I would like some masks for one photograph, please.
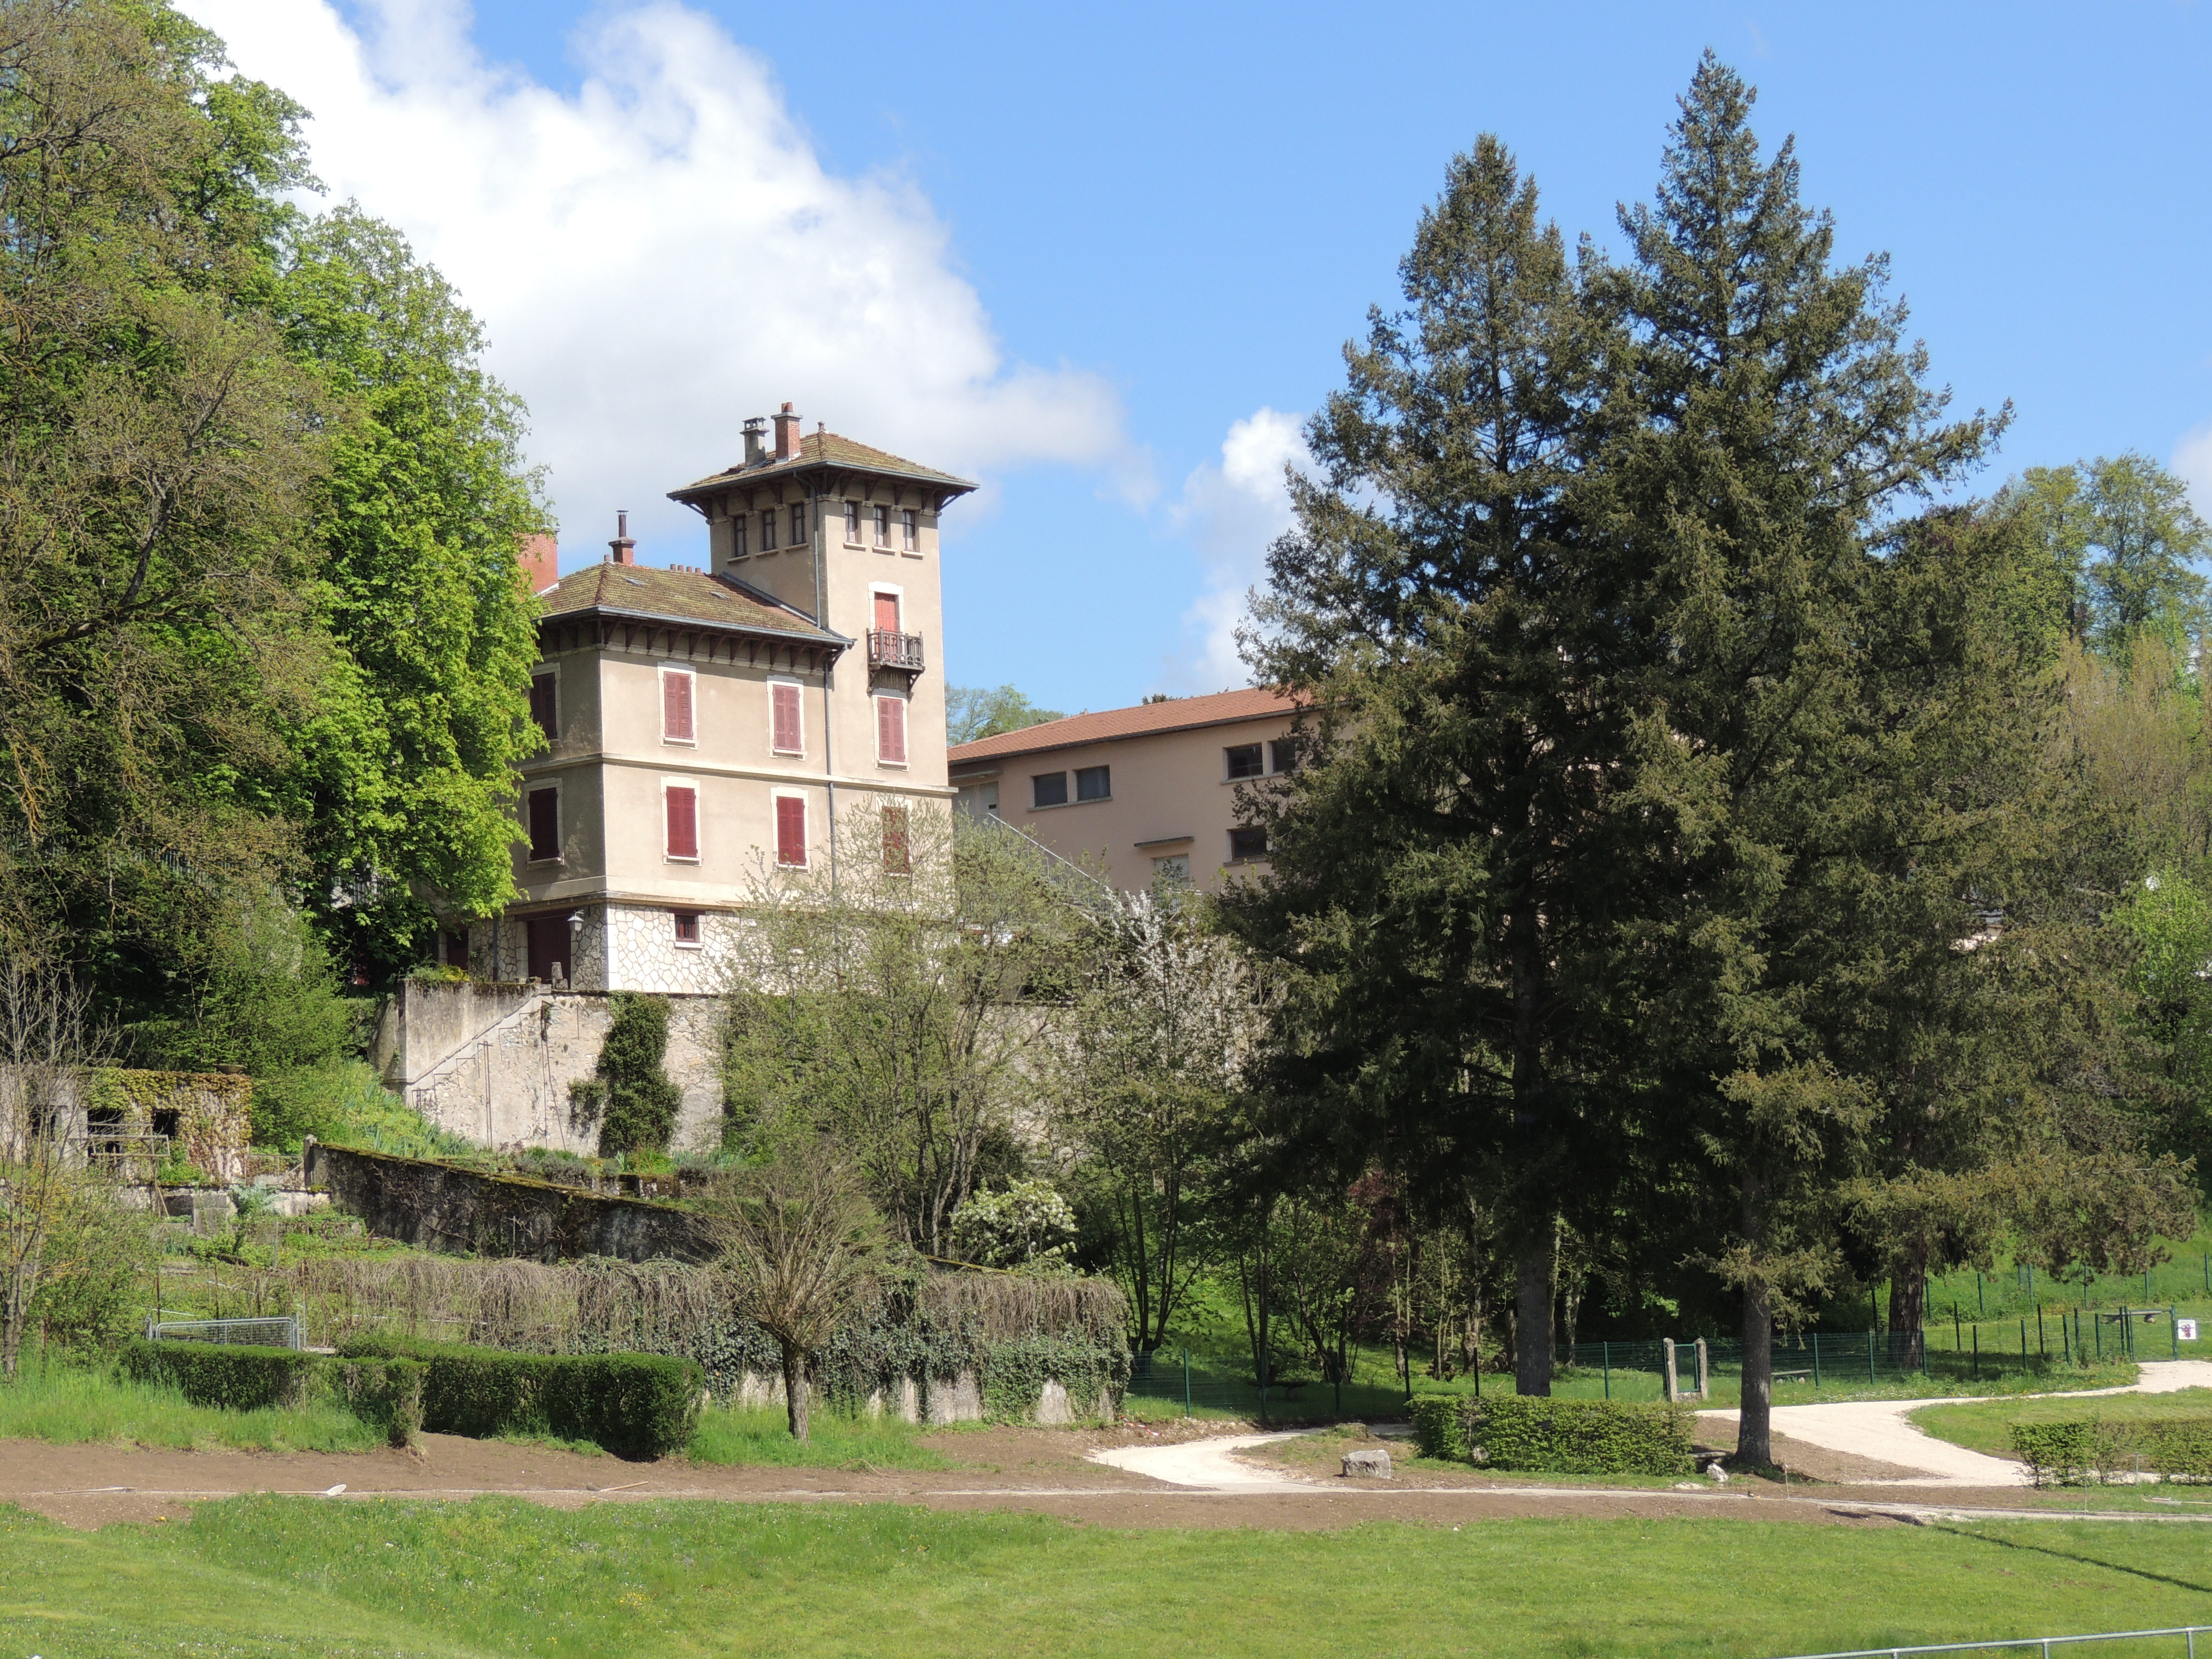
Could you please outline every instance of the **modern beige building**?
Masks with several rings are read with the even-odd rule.
[[[580,990],[718,991],[735,915],[757,881],[776,867],[830,868],[835,860],[904,857],[906,814],[915,803],[948,800],[944,685],[931,660],[941,642],[939,515],[972,483],[822,430],[806,435],[788,403],[773,421],[746,421],[743,459],[669,494],[707,519],[712,568],[639,567],[624,525],[604,562],[554,581],[550,544],[526,550],[544,602],[531,705],[550,749],[524,766],[515,878],[524,896],[502,916],[447,935],[444,957],[495,981],[532,978]],[[829,830],[868,801],[879,805],[881,836],[860,847]]]
[[[1114,885],[1130,891],[1147,889],[1164,875],[1209,890],[1267,861],[1265,831],[1239,821],[1236,786],[1285,770],[1295,707],[1289,696],[1269,690],[1248,690],[1149,702],[1133,708],[1074,716],[958,746],[949,753],[949,775],[965,811],[994,816],[1024,830],[1062,856],[1100,868]]]

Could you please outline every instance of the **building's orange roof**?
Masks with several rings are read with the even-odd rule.
[[[962,744],[949,750],[948,762],[956,766],[1103,741],[1293,714],[1300,705],[1290,695],[1273,689],[1249,689],[1138,705],[1131,708],[1079,714]]]
[[[770,455],[750,465],[741,462],[669,493],[670,499],[688,502],[695,496],[742,483],[746,484],[788,475],[804,468],[829,465],[908,478],[944,488],[955,495],[975,489],[974,483],[831,433],[820,432],[803,436],[798,454],[779,461]]]
[[[586,611],[665,621],[703,623],[743,632],[799,637],[842,645],[851,643],[764,592],[729,577],[712,575],[695,568],[624,565],[604,562],[569,574],[540,596],[544,616]]]

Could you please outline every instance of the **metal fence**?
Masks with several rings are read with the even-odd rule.
[[[299,1349],[302,1346],[299,1318],[294,1316],[183,1321],[147,1321],[146,1340],[244,1345]]]
[[[1818,1655],[1794,1656],[1791,1659],[1899,1659],[1912,1655],[2034,1650],[2047,1657],[2057,1648],[2077,1644],[2178,1638],[2182,1646],[2166,1648],[2165,1651],[2184,1653],[2191,1659],[2195,1659],[2198,1636],[2212,1636],[2212,1626],[2205,1626],[2029,1638],[2018,1638],[1928,1645],[1885,1647]]]

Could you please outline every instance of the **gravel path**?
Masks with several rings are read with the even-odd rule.
[[[1884,1486],[1987,1488],[2029,1485],[2032,1480],[2023,1464],[1962,1448],[1929,1436],[1909,1420],[1911,1413],[1929,1405],[1966,1403],[1971,1396],[1913,1401],[1844,1402],[1779,1407],[1772,1411],[1773,1431],[1802,1442],[1923,1472],[1911,1479],[1882,1480]],[[2142,1362],[2138,1382],[2130,1387],[2081,1391],[2083,1396],[2136,1392],[2156,1394],[2212,1385],[2212,1361]],[[1700,1416],[1734,1427],[1739,1413],[1730,1410],[1704,1413]]]
[[[1189,1441],[1173,1444],[1094,1449],[1085,1455],[1091,1461],[1175,1485],[1218,1492],[1271,1491],[1309,1486],[1306,1480],[1280,1469],[1251,1463],[1234,1455],[1238,1451],[1297,1437],[1299,1431]]]

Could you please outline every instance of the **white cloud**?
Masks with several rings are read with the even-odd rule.
[[[740,422],[791,398],[805,421],[969,476],[1037,459],[1136,471],[1116,393],[1096,374],[1007,362],[975,289],[954,270],[946,230],[920,192],[898,177],[838,178],[826,171],[787,108],[769,64],[703,15],[673,3],[610,6],[583,24],[576,45],[592,73],[572,95],[484,63],[469,40],[465,0],[365,0],[357,32],[325,0],[183,0],[184,9],[224,37],[240,71],[282,88],[309,108],[312,164],[331,192],[398,225],[487,325],[490,366],[530,403],[533,459],[549,466],[570,563],[597,555],[617,507],[627,507],[647,558],[696,557],[699,521],[662,495],[741,453]]]
[[[2192,502],[2200,515],[2212,520],[2212,422],[2185,434],[2174,447],[2172,467],[2189,483]]]
[[[1248,594],[1264,577],[1266,551],[1293,522],[1284,477],[1286,465],[1307,466],[1311,460],[1302,434],[1303,417],[1264,407],[1232,423],[1221,447],[1221,462],[1201,465],[1191,473],[1171,516],[1195,543],[1206,566],[1206,587],[1183,617],[1190,653],[1172,669],[1181,689],[1210,691],[1247,684],[1249,675],[1237,653],[1236,631],[1248,612]]]

